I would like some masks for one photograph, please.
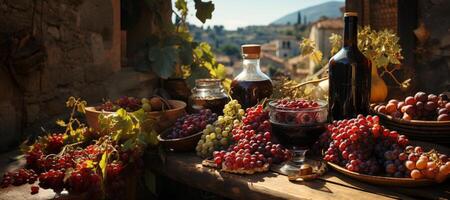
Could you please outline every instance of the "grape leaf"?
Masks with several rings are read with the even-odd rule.
[[[56,124],[62,127],[66,127],[67,125],[63,120],[59,119],[57,121],[56,119]]]
[[[175,5],[176,8],[180,11],[182,16],[186,16],[188,12],[187,4],[186,0],[176,0]]]
[[[176,66],[177,62],[177,49],[173,46],[165,46],[161,48],[155,46],[149,49],[148,57],[149,59],[152,63],[152,70],[160,77],[165,79],[171,76],[175,71]]]
[[[73,107],[76,102],[76,101],[75,97],[71,96],[72,97],[69,97],[66,103],[66,106],[69,107]]]
[[[316,64],[320,64],[321,60],[322,62],[322,56],[323,58],[322,52],[318,50],[314,50],[311,54],[311,58],[314,63]]]
[[[101,170],[103,177],[103,179],[105,179],[107,175],[106,176],[106,171],[108,156],[109,156],[106,150],[103,154],[99,163],[99,166]]]
[[[215,7],[212,1],[204,2],[203,2],[200,0],[194,0],[195,4],[196,13],[196,17],[203,23],[207,22],[206,21],[206,19],[211,19],[212,15],[213,10],[214,12]]]
[[[226,76],[226,70],[223,64],[217,64],[217,66],[211,71],[211,75],[215,78],[220,79],[224,79]]]

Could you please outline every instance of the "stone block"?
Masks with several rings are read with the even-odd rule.
[[[33,5],[33,1],[27,0],[14,0],[13,2],[8,5],[11,6],[13,8],[24,11],[29,10],[31,10]]]
[[[55,79],[54,76],[55,71],[46,67],[40,72],[40,73],[42,77],[39,78],[42,79],[38,82],[40,82],[40,88],[39,92],[43,92],[48,93],[52,91],[56,88],[57,85],[56,80],[58,80],[58,78]],[[39,74],[38,72],[37,74]]]
[[[94,64],[101,64],[105,62],[105,48],[103,43],[103,39],[102,35],[96,33],[92,33],[90,39],[90,43],[91,51],[93,58]]]
[[[25,123],[32,123],[36,122],[39,118],[39,114],[40,108],[38,104],[28,104],[30,105],[26,105],[27,122]]]
[[[155,87],[158,85],[158,77],[151,73],[144,73],[135,71],[131,68],[125,68],[111,76],[104,82],[107,87],[108,95],[109,98],[117,98],[125,95],[130,96],[143,97],[150,96]]]
[[[59,115],[68,111],[65,104],[67,97],[61,96],[59,96],[46,102],[43,102],[41,111],[42,113],[47,115],[48,116],[54,116]]]
[[[85,87],[81,89],[81,96],[89,103],[95,104],[96,103],[101,102],[101,101],[107,94],[107,92],[105,88],[105,85],[101,83],[100,84],[96,83],[92,83],[92,84],[85,85]]]
[[[85,73],[85,78],[86,82],[90,83],[95,82],[102,82],[108,78],[112,73],[112,71],[111,64],[107,63],[108,64],[100,64],[96,65],[94,64],[90,65],[86,65],[84,69]]]
[[[49,35],[53,37],[54,39],[59,40],[60,38],[60,32],[58,28],[54,26],[50,26],[49,25],[48,30]]]
[[[11,146],[17,144],[21,137],[21,131],[20,124],[21,126],[20,112],[19,112],[15,109],[13,104],[9,102],[2,102],[4,103],[0,103],[0,131],[1,135],[0,146],[0,152],[8,150]]]
[[[47,66],[51,68],[57,66],[59,66],[62,62],[63,53],[61,47],[55,44],[47,44],[46,48],[47,54]]]

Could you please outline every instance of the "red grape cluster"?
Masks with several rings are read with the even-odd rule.
[[[35,182],[37,180],[38,176],[32,169],[28,170],[29,169],[20,169],[14,172],[9,172],[4,174],[2,181],[0,184],[1,187],[4,188],[9,186],[12,185],[16,186],[21,185],[28,183],[31,184]]]
[[[390,100],[386,105],[378,105],[374,107],[375,111],[385,114],[390,115],[395,118],[407,120],[425,120],[450,121],[450,103],[447,95],[441,93],[439,96],[432,94],[427,95],[426,93],[422,92],[418,92],[413,96],[409,96],[404,99],[404,101],[399,101],[395,99]]]
[[[420,146],[415,147],[409,146],[409,142],[406,136],[398,134],[397,131],[392,131],[381,126],[377,116],[366,116],[360,115],[354,119],[335,121],[328,126],[328,131],[322,135],[318,142],[325,151],[324,160],[338,164],[351,171],[373,175],[382,175],[400,178],[406,177],[435,179],[442,182],[448,174],[450,164],[446,155],[440,154],[433,150],[425,154]]]
[[[185,115],[177,119],[175,123],[174,127],[171,132],[168,136],[169,139],[173,139],[177,138],[186,137],[192,135],[201,131],[205,128],[207,124],[211,124],[215,121],[217,120],[217,115],[216,113],[212,113],[210,109],[206,109],[202,110],[198,113]]]
[[[376,174],[382,171],[392,175],[392,171],[384,169],[391,169],[391,162],[396,162],[401,149],[405,147],[409,142],[404,135],[399,135],[396,131],[392,131],[385,129],[380,125],[378,116],[366,116],[360,115],[354,119],[335,121],[328,126],[328,131],[321,136],[321,140],[329,144],[324,156],[324,160],[338,164],[351,171],[369,174]],[[403,164],[400,160],[400,163],[394,163],[399,165]]]
[[[109,101],[109,100],[100,105],[95,107],[95,109],[100,111],[102,110],[112,112],[114,112],[121,108],[125,109],[127,112],[131,112],[139,110],[142,106],[142,104],[140,100],[136,98],[132,97],[128,97],[124,96],[114,101]]]
[[[257,170],[263,168],[266,164],[277,163],[287,160],[290,156],[290,152],[282,147],[278,144],[273,144],[271,141],[271,126],[268,120],[268,112],[263,110],[263,106],[259,105],[253,108],[248,108],[245,116],[242,121],[243,121],[243,125],[236,125],[232,131],[233,137],[235,144],[229,146],[228,151],[214,151],[214,161],[218,166],[222,166],[223,169],[230,170]]]
[[[60,192],[63,190],[64,186],[64,176],[65,176],[64,172],[60,170],[56,170],[50,169],[49,171],[41,173],[39,176],[39,186],[45,189],[51,188],[52,189],[56,192]]]
[[[46,136],[46,145],[45,150],[49,153],[59,153],[59,152],[62,148],[64,145],[64,134],[53,134]]]
[[[123,167],[122,163],[118,162],[112,162],[114,163],[107,164],[106,170],[107,176],[108,181],[113,181],[117,179],[121,173],[123,169]]]
[[[300,99],[296,99],[292,100],[288,99],[280,99],[275,101],[274,102],[274,106],[275,106],[280,109],[295,110],[301,110],[305,108],[314,108],[319,107],[319,103],[318,103],[315,101]]]
[[[37,169],[41,167],[38,167],[38,160],[40,160],[44,155],[41,144],[37,143],[31,146],[30,145],[30,150],[25,154],[26,162],[27,166],[28,166],[31,168]]]
[[[100,188],[101,178],[98,173],[96,173],[94,169],[83,167],[84,168],[80,168],[76,169],[70,173],[70,175],[67,179],[66,183],[66,187],[69,192],[75,194],[79,194],[87,191],[91,191]]]

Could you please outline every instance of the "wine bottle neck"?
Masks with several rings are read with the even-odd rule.
[[[357,46],[357,16],[348,16],[344,17],[345,26],[344,29],[344,47],[353,47]]]

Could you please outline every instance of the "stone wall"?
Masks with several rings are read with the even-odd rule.
[[[0,132],[0,152],[15,145],[29,134],[39,134],[41,126],[45,128],[51,127],[55,119],[66,117],[65,101],[70,96],[80,96],[92,104],[98,103],[104,98],[116,98],[123,95],[144,96],[149,95],[157,81],[154,75],[137,73],[130,68],[121,69],[120,57],[120,0],[60,0],[56,1],[32,0],[0,0]],[[33,53],[29,53],[31,48]]]
[[[417,88],[423,88],[425,91],[438,93],[446,91],[450,91],[450,17],[449,13],[450,9],[450,1],[444,0],[418,0],[419,24],[423,23],[423,27],[416,30],[416,36],[421,33],[429,37],[423,37],[424,41],[422,46],[420,39],[417,54],[416,78]]]

